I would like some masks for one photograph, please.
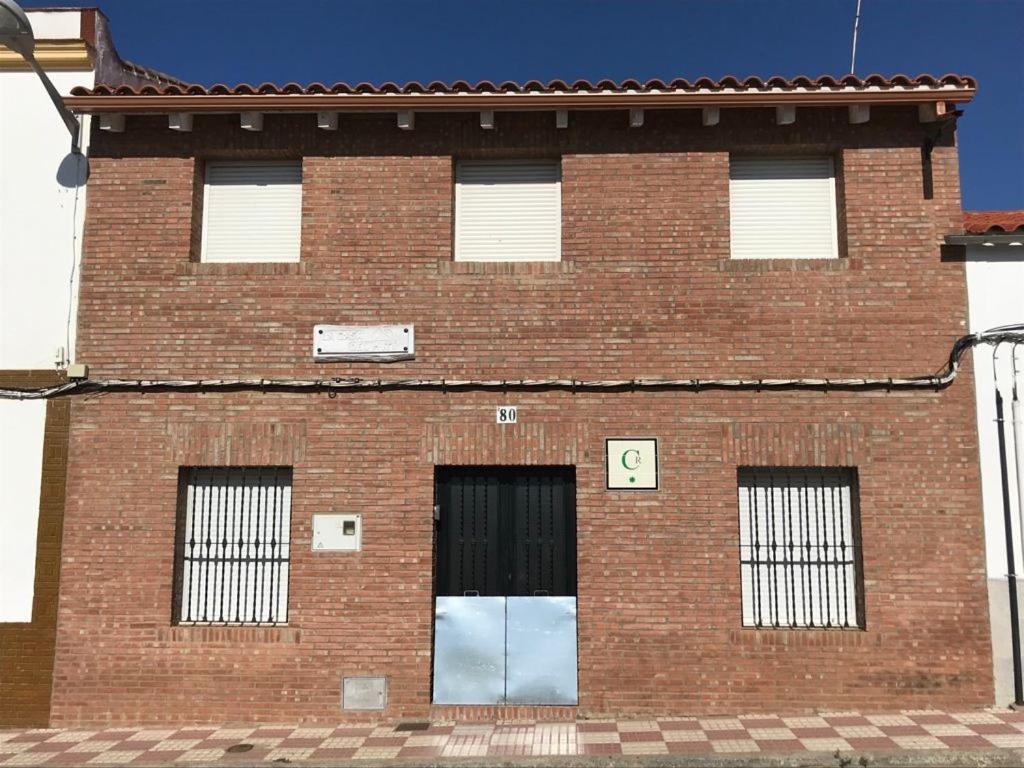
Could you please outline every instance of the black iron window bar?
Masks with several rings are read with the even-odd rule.
[[[740,551],[744,626],[776,628],[864,628],[863,588],[856,470],[849,468],[789,467],[739,469]]]
[[[288,584],[290,551],[290,512],[292,469],[285,467],[186,467],[181,470],[179,482],[179,507],[176,552],[174,620],[178,624],[253,625],[274,625],[287,623]]]

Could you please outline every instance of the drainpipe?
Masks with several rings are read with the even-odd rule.
[[[1006,549],[1008,590],[1011,628],[1011,639],[1014,685],[1014,705],[1024,707],[1024,683],[1022,683],[1022,669],[1019,630],[1020,626],[1019,621],[1017,583],[1015,568],[1014,546],[1012,528],[1012,518],[1007,463],[1007,451],[1004,428],[1004,411],[1003,398],[998,385],[998,378],[996,366],[996,357],[997,345],[993,352],[993,381],[995,392],[996,418],[1000,463]]]

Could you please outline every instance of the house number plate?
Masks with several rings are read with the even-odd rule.
[[[500,406],[496,408],[496,423],[501,424],[513,424],[517,423],[517,406]]]

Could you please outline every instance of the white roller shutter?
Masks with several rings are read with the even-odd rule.
[[[301,162],[211,162],[206,165],[203,214],[202,262],[299,262],[301,219]]]
[[[832,157],[820,157],[732,157],[730,162],[731,257],[739,259],[766,258],[838,258],[834,167]]]
[[[515,262],[560,260],[561,218],[560,165],[558,161],[469,161],[458,163],[456,171],[455,206],[455,246],[454,257],[456,261],[486,261]]]

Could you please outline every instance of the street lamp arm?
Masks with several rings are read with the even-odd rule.
[[[0,44],[7,47],[21,55],[39,78],[70,133],[72,138],[72,153],[77,154],[81,151],[79,145],[80,125],[77,119],[65,104],[62,97],[34,56],[35,38],[28,16],[15,0],[0,0]]]
[[[40,79],[46,91],[65,124],[71,135],[72,143],[72,152],[76,154],[80,153],[79,139],[80,127],[78,120],[64,103],[61,95],[34,56],[30,53],[24,55],[25,60]]]

